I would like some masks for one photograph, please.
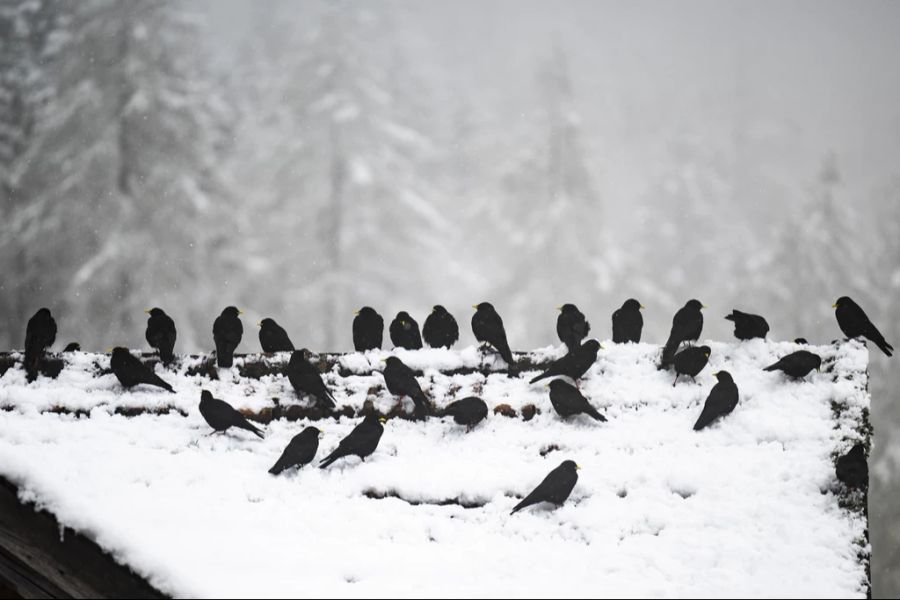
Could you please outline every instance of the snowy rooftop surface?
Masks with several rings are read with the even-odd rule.
[[[672,386],[672,373],[657,370],[658,345],[607,345],[581,384],[582,391],[610,420],[601,424],[583,417],[564,422],[553,412],[544,383],[528,385],[533,370],[512,379],[501,373],[442,374],[438,371],[479,365],[477,350],[398,352],[410,365],[425,371],[419,382],[438,406],[468,395],[481,395],[490,406],[535,404],[539,413],[530,421],[493,414],[470,434],[447,419],[387,421],[379,449],[364,463],[348,458],[325,470],[311,467],[275,478],[267,473],[291,437],[309,423],[277,420],[266,425],[264,441],[242,431],[212,437],[197,408],[201,386],[240,408],[255,411],[296,396],[281,375],[249,379],[225,371],[215,380],[157,369],[178,394],[146,388],[124,393],[112,374],[103,374],[108,355],[73,354],[57,379],[42,378],[28,386],[21,368],[7,369],[0,381],[0,474],[19,486],[21,498],[53,513],[63,525],[85,534],[166,594],[197,597],[387,596],[745,596],[844,597],[865,595],[865,516],[840,505],[832,460],[866,435],[868,350],[856,342],[809,348],[824,357],[823,371],[800,383],[761,369],[798,346],[758,340],[742,343],[713,343],[710,364],[696,379]],[[537,507],[509,516],[516,501],[566,458],[582,466],[573,495],[561,509]],[[380,374],[340,376],[338,365],[327,377],[340,404],[361,408],[367,398],[384,413],[396,402],[386,392]],[[719,369],[730,370],[741,392],[735,413],[706,431],[691,430]],[[317,457],[324,457],[359,419],[318,420],[325,432]],[[171,405],[187,412],[127,417],[115,413],[116,407]],[[363,374],[386,353],[342,357],[340,368]],[[558,356],[560,348],[540,350],[543,357]],[[60,412],[61,408],[88,412],[89,416]]]

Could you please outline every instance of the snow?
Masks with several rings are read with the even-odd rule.
[[[540,412],[530,421],[493,414],[470,434],[449,419],[387,421],[379,449],[364,463],[349,457],[324,470],[309,467],[277,478],[266,473],[290,439],[309,423],[273,421],[261,441],[244,432],[211,437],[197,409],[201,386],[240,408],[256,411],[272,406],[272,397],[301,404],[281,375],[245,380],[234,367],[217,381],[160,370],[177,394],[140,387],[124,394],[112,375],[94,376],[108,366],[108,356],[77,353],[55,381],[44,377],[27,386],[21,369],[9,369],[0,379],[0,474],[19,485],[22,499],[52,512],[65,526],[86,534],[165,593],[190,597],[400,596],[499,596],[834,597],[865,596],[865,565],[857,558],[866,525],[864,516],[839,506],[832,458],[861,439],[862,412],[868,408],[866,348],[855,342],[809,348],[824,357],[823,369],[800,383],[761,369],[798,347],[793,343],[756,340],[743,343],[713,343],[710,364],[696,380],[672,386],[673,374],[655,369],[658,345],[605,343],[580,389],[610,421],[601,424],[582,417],[563,422],[552,410],[544,383],[528,385],[532,370],[512,379],[501,373],[440,373],[481,364],[477,348],[395,352],[412,367],[424,371],[418,381],[439,407],[468,394],[481,395],[490,407],[535,405]],[[367,374],[388,352],[345,355],[326,377],[340,404],[360,409],[367,398],[385,413],[397,402],[385,392],[380,374]],[[514,504],[560,462],[570,458],[581,465],[580,478],[569,501],[559,509],[540,506],[509,516]],[[734,413],[702,433],[691,428],[714,381],[713,371],[729,369],[742,394]],[[358,417],[315,422],[325,431],[317,458],[324,457],[358,421]],[[186,412],[128,418],[114,413],[117,407],[161,407],[169,404]],[[553,359],[563,349],[547,347],[534,354]],[[61,408],[83,411],[90,416],[47,412]],[[484,363],[502,369],[502,361],[489,356]]]

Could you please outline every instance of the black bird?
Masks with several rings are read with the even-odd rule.
[[[213,328],[213,334],[216,347],[217,361],[218,366],[222,368],[230,368],[233,364],[233,355],[242,338],[243,328],[239,315],[243,313],[233,306],[229,306],[223,310],[220,316],[216,318]]]
[[[711,350],[708,346],[701,346],[699,347],[689,347],[676,354],[673,360],[673,365],[676,375],[672,385],[674,387],[680,375],[690,376],[695,381],[696,375],[700,373],[703,369],[707,365]]]
[[[385,360],[386,365],[382,373],[388,390],[391,394],[402,397],[407,396],[413,400],[417,415],[421,416],[430,412],[429,405],[427,398],[416,380],[414,371],[397,357],[391,356]]]
[[[865,337],[874,343],[888,356],[892,356],[893,348],[885,339],[881,333],[871,321],[861,307],[848,297],[844,296],[838,299],[834,305],[835,313],[840,329],[849,338]]]
[[[602,347],[598,341],[591,339],[584,343],[576,350],[568,352],[565,356],[551,363],[544,372],[532,379],[529,383],[534,383],[540,380],[551,377],[560,376],[567,376],[574,380],[580,379],[594,363],[596,360],[598,351]]]
[[[391,340],[395,347],[409,349],[413,350],[422,348],[422,341],[418,324],[406,311],[400,311],[390,325],[389,330]]]
[[[71,342],[64,348],[63,352],[68,353],[81,351],[81,347],[79,343],[77,342]]]
[[[472,307],[476,309],[471,321],[472,329],[476,339],[479,343],[491,345],[500,355],[507,364],[510,375],[514,373],[515,365],[506,334],[502,319],[493,306],[486,301]]]
[[[37,380],[41,360],[45,350],[55,342],[57,331],[57,325],[48,308],[41,308],[27,321],[24,354],[24,366],[28,383]]]
[[[612,338],[614,343],[640,342],[643,324],[643,318],[640,311],[645,307],[634,299],[629,299],[624,302],[622,306],[613,313],[612,318]]]
[[[869,477],[867,460],[864,446],[861,444],[855,444],[852,449],[845,454],[839,457],[836,463],[836,475],[837,479],[849,487],[857,489],[867,489]]]
[[[742,340],[748,340],[756,338],[760,338],[765,339],[770,327],[764,317],[757,315],[742,312],[736,309],[724,318],[734,322],[734,334],[737,339]]]
[[[308,350],[302,348],[301,350],[293,352],[285,371],[292,386],[298,395],[307,394],[314,396],[325,408],[334,409],[336,405],[333,395],[328,389],[317,367],[308,360]]]
[[[163,380],[124,347],[117,347],[112,350],[110,362],[111,369],[123,387],[130,388],[140,384],[145,384],[160,387],[174,394],[172,386]]]
[[[800,350],[783,357],[775,363],[765,368],[765,371],[774,371],[779,370],[783,372],[787,375],[794,378],[802,378],[807,376],[811,371],[819,369],[822,361],[820,356],[805,350]]]
[[[288,469],[295,467],[301,467],[313,461],[318,448],[319,442],[322,432],[318,428],[310,426],[306,428],[300,433],[294,436],[287,446],[278,460],[268,471],[270,474],[277,475]]]
[[[357,312],[352,325],[354,347],[356,351],[361,352],[374,349],[381,349],[383,338],[384,320],[375,310],[368,306],[364,306]]]
[[[583,339],[587,336],[590,331],[590,325],[586,319],[585,315],[573,304],[567,303],[558,308],[560,312],[557,319],[556,329],[559,339],[571,350],[579,348]]]
[[[434,348],[443,347],[450,348],[455,344],[459,337],[459,330],[457,322],[453,316],[442,305],[435,305],[432,311],[426,319],[423,326],[422,333],[425,342],[430,347]]]
[[[207,423],[218,433],[226,432],[232,426],[252,432],[260,438],[264,437],[260,429],[251,423],[238,411],[225,401],[214,398],[210,392],[202,389],[199,409],[201,414]]]
[[[340,458],[352,455],[359,456],[364,463],[366,457],[372,454],[376,449],[384,430],[382,423],[386,420],[382,417],[377,417],[374,412],[368,414],[339,444],[335,450],[320,462],[320,468],[326,468]]]
[[[145,311],[150,315],[148,319],[145,337],[149,345],[158,351],[160,359],[163,364],[169,364],[174,360],[174,356],[173,352],[177,334],[174,322],[161,308],[153,308]]]
[[[738,404],[739,396],[738,389],[731,375],[726,371],[720,371],[714,374],[718,381],[711,390],[700,416],[694,426],[694,430],[698,431],[708,426],[719,419],[731,413]]]
[[[259,339],[262,350],[266,353],[283,352],[293,352],[295,348],[284,328],[280,327],[272,318],[265,318],[257,324],[260,328],[259,335]]]
[[[510,514],[514,514],[524,508],[543,502],[548,502],[558,505],[562,505],[571,493],[578,479],[577,471],[580,467],[572,460],[566,460],[550,472],[540,484],[520,502],[513,509]]]
[[[460,425],[465,425],[467,431],[471,430],[477,424],[487,417],[488,411],[488,405],[480,398],[472,396],[464,398],[453,402],[447,406],[443,412],[444,416],[452,416],[455,422]]]
[[[674,317],[670,335],[663,350],[662,357],[662,367],[670,366],[677,350],[681,343],[695,341],[700,337],[703,325],[703,316],[701,310],[704,306],[697,299],[691,299],[682,308],[677,311]]]
[[[550,392],[549,394],[551,403],[558,414],[564,418],[584,413],[598,421],[606,421],[607,419],[594,408],[578,389],[562,379],[555,379],[549,383]]]
[[[806,338],[800,337],[799,337],[794,340],[795,345],[796,344],[804,345],[808,345],[809,343]]]

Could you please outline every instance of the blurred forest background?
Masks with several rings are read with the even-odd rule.
[[[609,314],[631,295],[647,304],[645,340],[664,342],[673,312],[692,296],[708,305],[705,337],[731,339],[731,325],[722,319],[733,307],[766,315],[773,338],[828,342],[840,336],[831,306],[838,295],[854,296],[895,345],[900,335],[900,2],[801,2],[407,1],[207,2],[0,0],[0,345],[21,348],[26,320],[39,306],[50,306],[61,328],[57,346],[76,339],[88,350],[120,344],[144,348],[145,307],[161,306],[177,321],[180,352],[212,349],[211,322],[227,303],[246,310],[243,351],[259,350],[253,325],[262,315],[277,318],[298,344],[321,350],[350,350],[352,310],[368,303],[389,319],[403,309],[422,322],[433,304],[442,302],[462,321],[464,344],[474,343],[468,325],[471,303],[490,299],[502,314],[514,349],[554,344],[555,305],[573,301],[588,315],[599,338],[609,337]],[[871,509],[876,595],[900,595],[900,504],[893,501],[900,491],[900,364],[874,351],[871,372],[876,440]]]

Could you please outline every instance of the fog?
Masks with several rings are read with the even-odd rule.
[[[160,305],[176,320],[180,353],[212,349],[211,323],[226,304],[246,311],[243,351],[259,350],[253,322],[274,317],[299,345],[322,350],[350,350],[352,311],[371,304],[388,320],[403,309],[422,322],[433,304],[444,304],[460,320],[463,345],[475,342],[468,325],[472,304],[489,299],[502,315],[515,350],[554,344],[555,305],[574,301],[588,316],[598,337],[609,338],[611,312],[632,295],[646,304],[645,340],[663,342],[676,309],[693,296],[708,305],[704,337],[731,340],[731,324],[722,318],[734,307],[766,315],[774,339],[806,338],[823,344],[841,336],[830,306],[840,294],[855,297],[891,343],[900,339],[900,153],[900,4],[893,2],[524,2],[520,1],[344,2],[1,2],[0,10],[0,339],[6,348],[22,347],[26,319],[42,305],[51,308],[60,326],[57,347],[76,339],[88,350],[120,344],[145,349],[143,309]],[[875,594],[900,594],[900,574],[891,569],[900,547],[897,507],[900,411],[894,401],[899,369],[873,347],[871,377],[875,434],[871,521]]]

